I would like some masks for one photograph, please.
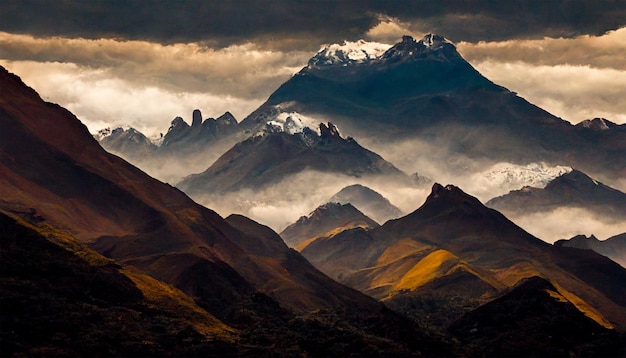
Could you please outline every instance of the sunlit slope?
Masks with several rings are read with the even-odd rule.
[[[461,341],[470,356],[515,356],[523,352],[523,356],[617,356],[623,353],[618,333],[598,324],[580,312],[572,298],[559,287],[542,278],[534,276],[523,280],[506,294],[468,313],[452,324],[449,331]]]
[[[238,336],[236,331],[196,305],[192,299],[181,291],[148,276],[124,269],[114,262],[89,249],[70,235],[52,228],[46,224],[32,225],[16,216],[2,212],[0,216],[0,224],[2,307],[2,345],[4,354],[35,354],[40,351],[55,355],[87,355],[100,354],[133,355],[143,352],[159,355],[169,352],[184,354],[199,350],[221,354],[233,353]],[[59,339],[60,331],[64,339]]]

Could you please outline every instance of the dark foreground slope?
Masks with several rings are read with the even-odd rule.
[[[494,356],[503,357],[524,356],[560,357],[577,356],[618,356],[626,353],[625,347],[617,333],[600,326],[582,313],[566,298],[559,293],[556,287],[544,279],[535,276],[525,279],[505,295],[494,300],[465,315],[451,325],[450,331],[463,342],[468,352],[473,356]]]
[[[239,336],[257,351],[332,354],[361,353],[365,350],[399,352],[416,351],[432,353],[430,340],[413,328],[409,322],[390,312],[374,300],[329,279],[272,235],[258,234],[267,229],[251,221],[242,221],[240,230],[210,210],[198,205],[177,189],[157,181],[119,158],[104,151],[81,123],[70,113],[57,105],[46,103],[17,77],[2,69],[0,75],[2,94],[0,101],[0,183],[0,209],[68,233],[124,267],[133,267],[141,273],[176,287],[194,299],[201,308],[240,331]],[[386,327],[401,327],[389,331]]]
[[[89,249],[66,233],[57,231],[46,225],[33,225],[11,214],[0,213],[0,286],[1,290],[0,345],[3,356],[23,355],[32,356],[96,356],[179,355],[206,354],[231,355],[237,352],[238,332],[197,306],[193,299],[176,289],[145,275],[127,269]]]

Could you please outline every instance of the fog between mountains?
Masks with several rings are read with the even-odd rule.
[[[380,193],[406,213],[414,210],[421,205],[430,191],[430,187],[419,188],[398,186],[396,182],[390,181],[380,177],[367,177],[357,178],[344,175],[314,171],[304,171],[285,178],[278,182],[262,188],[244,189],[236,192],[219,195],[199,195],[192,198],[202,204],[217,211],[221,216],[226,216],[232,213],[239,213],[247,216],[279,232],[302,216],[307,215],[319,206],[328,202],[329,198],[346,186],[358,183],[367,186]]]
[[[222,195],[202,195],[193,197],[198,202],[217,211],[222,216],[238,213],[245,215],[279,232],[302,216],[307,215],[320,205],[325,204],[330,197],[348,185],[362,184],[380,193],[406,215],[421,206],[430,192],[431,182],[420,186],[399,185],[383,178],[358,178],[342,175],[312,171],[302,171],[263,188],[246,189]],[[418,140],[409,140],[396,143],[375,144],[370,140],[361,140],[361,144],[375,151],[407,173],[417,172],[435,182],[456,185],[469,194],[477,197],[483,203],[494,197],[519,189],[525,185],[544,187],[548,180],[532,182],[500,181],[489,178],[488,174],[503,167],[516,167],[509,163],[496,163],[486,160],[477,160],[456,154],[450,154],[447,148],[437,146]],[[603,239],[626,231],[626,222],[616,222],[603,218],[601,214],[578,208],[564,207],[548,212],[508,218],[530,233],[550,243],[560,239],[566,239],[578,234],[593,235]],[[539,168],[546,171],[555,170],[552,165],[538,163]],[[563,167],[557,167],[554,176],[563,171]]]

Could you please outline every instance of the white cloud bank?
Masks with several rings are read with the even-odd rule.
[[[17,35],[0,32],[0,64],[18,75],[46,100],[58,103],[74,112],[93,132],[105,126],[122,124],[134,127],[150,136],[166,130],[174,116],[181,116],[189,121],[194,108],[201,109],[204,117],[216,117],[229,110],[240,120],[261,104],[271,92],[298,70],[307,60],[310,54],[298,51],[288,52],[264,50],[253,44],[235,45],[215,51],[198,43],[163,45],[142,41],[121,41],[109,39],[94,40],[58,38],[36,38],[26,35]]]

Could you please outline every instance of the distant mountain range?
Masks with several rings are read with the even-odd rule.
[[[263,130],[268,124],[285,123],[285,118],[303,116],[309,118],[313,127],[330,120],[352,136],[365,140],[374,152],[382,152],[384,148],[406,139],[418,139],[452,155],[462,155],[479,160],[525,164],[542,162],[578,168],[597,177],[613,181],[626,175],[626,127],[602,118],[592,119],[573,125],[529,103],[512,92],[488,80],[463,59],[453,44],[441,36],[430,34],[418,41],[408,36],[393,46],[362,41],[329,46],[319,51],[304,68],[274,92],[265,103],[239,123],[230,113],[203,121],[199,110],[194,111],[191,126],[179,117],[175,118],[166,134],[156,142],[161,145],[157,149],[148,143],[138,152],[135,145],[125,145],[114,139],[100,140],[104,147],[140,165],[159,165],[153,161],[146,164],[143,155],[185,157],[193,153],[208,156],[204,169],[229,147]],[[124,132],[117,129],[115,135],[119,137]]]

